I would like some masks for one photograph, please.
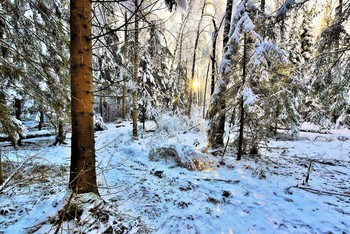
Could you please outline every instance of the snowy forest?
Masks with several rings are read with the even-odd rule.
[[[350,233],[350,1],[343,0],[52,0],[0,0],[0,233],[228,233]]]

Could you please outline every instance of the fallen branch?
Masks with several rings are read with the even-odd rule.
[[[304,190],[315,194],[322,195],[332,195],[341,196],[350,197],[350,192],[348,193],[340,193],[327,191],[316,189],[310,187],[295,185],[297,186],[292,186],[287,188],[286,190],[288,191],[291,188],[296,188]]]
[[[309,129],[300,129],[300,132],[316,133],[321,134],[328,134],[331,132],[327,130],[323,130]]]
[[[57,234],[59,231],[65,218],[67,211],[69,208],[71,201],[73,197],[73,193],[71,193],[68,199],[68,200],[64,206],[62,210],[59,211],[58,216],[59,220],[57,221],[59,222],[55,231],[54,234]]]
[[[187,129],[188,130],[183,131],[183,134],[185,134],[189,131],[195,128],[201,124],[199,122],[198,124],[194,125]]]
[[[231,184],[237,184],[241,181],[239,180],[232,180],[216,179],[205,178],[203,179],[199,178],[195,179],[198,181],[200,180],[210,182],[223,182]]]
[[[22,140],[38,138],[43,137],[48,137],[53,136],[56,134],[53,132],[45,132],[43,133],[29,133],[23,138],[22,139]],[[0,136],[0,142],[6,142],[10,141],[10,137]]]

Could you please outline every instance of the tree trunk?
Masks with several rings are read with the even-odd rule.
[[[265,12],[265,8],[266,4],[265,0],[261,0],[260,9],[262,12]]]
[[[44,115],[43,104],[41,100],[40,103],[40,107],[39,116],[39,120],[38,129],[39,131],[42,130],[44,123]]]
[[[238,149],[237,160],[240,160],[243,153],[244,130],[245,116],[244,99],[243,92],[242,95],[240,102],[240,123],[238,143]],[[241,87],[243,88],[245,84],[246,77],[247,55],[247,37],[245,33],[244,35],[244,39],[243,58],[243,64],[242,85]]]
[[[222,97],[220,101],[221,111],[218,127],[215,141],[217,146],[223,147],[224,145],[225,122],[226,116],[225,117],[226,102],[225,97],[226,89],[226,85],[222,90]],[[227,44],[229,40],[229,33],[231,24],[232,14],[233,0],[227,0],[226,10],[225,19],[224,30],[223,47],[224,51]]]
[[[138,111],[138,78],[139,58],[139,49],[138,51],[139,43],[139,33],[138,18],[138,14],[136,11],[135,16],[135,25],[134,44],[135,42],[134,49],[133,68],[134,68],[133,81],[133,101],[132,105],[133,109],[132,117],[133,127],[132,133],[134,138],[138,137],[137,127]],[[138,0],[135,0],[135,10],[138,11]]]
[[[53,145],[54,146],[64,144],[68,144],[63,140],[65,140],[64,127],[64,125],[63,120],[59,120],[59,122],[57,132],[56,139]]]
[[[2,170],[2,152],[0,149],[0,185],[2,185],[4,181]]]
[[[15,115],[16,119],[21,120],[22,108],[22,104],[20,99],[15,98],[15,104],[14,102],[15,108]]]
[[[10,114],[8,108],[5,95],[4,93],[0,91],[0,113],[1,117],[0,119],[0,123],[4,131],[8,136],[12,146],[16,148],[17,144],[16,137],[15,138],[16,133],[16,129],[13,123],[10,118]]]
[[[203,98],[203,118],[205,118],[206,107],[207,91],[208,79],[209,75],[210,61],[209,62],[207,69],[205,81],[204,91]]]
[[[70,0],[70,31],[71,35],[70,46],[71,84],[71,112],[72,126],[71,161],[69,186],[73,193],[85,193],[92,192],[98,195],[98,189],[96,179],[95,156],[94,137],[93,114],[93,90],[92,67],[92,45],[90,40],[92,31],[92,12],[90,0]]]
[[[213,148],[223,148],[224,146],[225,118],[226,101],[225,94],[227,89],[226,85],[222,85],[218,94],[219,101],[218,104],[219,108],[214,108],[217,109],[217,113],[212,113],[211,115],[218,120],[211,119],[211,123],[209,131],[208,136],[209,145]],[[229,33],[231,24],[233,0],[227,0],[225,17],[224,30],[223,46],[224,50],[229,39]],[[228,77],[225,77],[225,84],[228,84]],[[215,114],[219,115],[216,118]]]
[[[211,63],[212,67],[211,80],[211,90],[210,94],[212,95],[214,92],[215,87],[216,73],[216,45],[219,28],[217,27],[214,19],[212,20],[214,28],[212,50]]]
[[[200,33],[201,33],[200,30],[201,23],[203,19],[205,11],[206,4],[205,1],[202,8],[201,15],[200,20],[199,20],[197,29],[195,42],[193,56],[192,61],[191,78],[189,84],[189,97],[188,114],[189,118],[191,115],[192,104],[193,98],[193,89],[194,89],[193,85],[195,73],[196,57],[197,50],[199,41]]]
[[[224,49],[229,40],[229,34],[231,23],[232,16],[233,0],[227,0],[226,6],[225,19],[224,27],[223,44]]]
[[[102,118],[103,118],[103,99],[102,95],[100,96],[99,97],[99,112]]]
[[[127,16],[127,12],[126,10],[124,14],[125,20],[125,25],[124,40],[125,38],[124,47],[124,66],[123,71],[124,69],[123,80],[123,89],[122,108],[122,115],[123,119],[126,119],[127,107],[126,102],[127,84],[127,74],[126,76],[127,71],[126,66],[127,68],[127,61],[126,63],[128,56],[128,38],[127,23],[128,19]]]
[[[266,22],[264,14],[261,18],[261,22],[260,22],[259,26],[261,29],[261,34],[264,39],[265,36],[267,27],[266,29]],[[263,14],[265,13],[266,2],[265,0],[261,0],[260,5],[260,9]]]

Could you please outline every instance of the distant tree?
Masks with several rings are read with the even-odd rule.
[[[305,13],[303,15],[303,20],[301,26],[302,31],[300,36],[301,42],[301,54],[305,62],[307,62],[313,57],[313,53],[312,49],[314,45],[313,41],[312,30],[312,23],[313,15],[312,11],[305,11]]]
[[[349,75],[350,69],[349,62],[350,64],[349,53],[350,49],[348,43],[350,36],[345,26],[350,14],[350,3],[339,0],[335,16],[332,20],[328,22],[329,26],[325,27],[317,41],[317,49],[312,84],[314,103],[309,115],[310,120],[319,124],[324,127],[329,127],[333,125],[337,126],[341,123],[349,125],[350,123],[349,95],[348,91],[350,88]]]
[[[197,56],[197,52],[200,36],[202,31],[201,28],[201,24],[203,20],[205,14],[206,2],[204,2],[201,11],[201,13],[197,28],[195,40],[193,53],[192,60],[191,75],[188,86],[189,86],[189,97],[188,112],[188,116],[191,116],[191,112],[193,99],[193,88],[194,90],[193,84],[195,77],[195,73]]]
[[[137,139],[138,135],[137,125],[138,117],[138,98],[139,76],[139,25],[139,18],[138,14],[139,6],[138,0],[135,0],[135,20],[134,37],[133,66],[133,81],[132,102],[132,121],[133,125],[132,134],[135,139]]]

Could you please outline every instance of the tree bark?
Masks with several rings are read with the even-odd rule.
[[[203,96],[203,118],[205,118],[206,108],[207,91],[208,80],[210,67],[210,60],[208,64],[207,71],[205,81],[204,91]]]
[[[68,144],[63,140],[65,140],[64,127],[64,125],[63,120],[59,120],[58,128],[57,130],[56,139],[54,143],[53,142],[53,146],[64,144]]]
[[[16,119],[21,120],[22,108],[22,103],[20,99],[15,98],[15,105],[14,103],[15,107],[15,115]]]
[[[233,0],[227,0],[226,7],[225,20],[224,27],[223,44],[224,49],[229,40],[229,34],[231,25],[232,13],[233,4]]]
[[[217,149],[219,148],[223,148],[224,146],[225,118],[226,101],[225,94],[227,89],[225,84],[228,84],[228,77],[224,77],[225,83],[224,85],[221,85],[219,93],[217,94],[219,99],[218,103],[211,104],[213,105],[218,105],[219,108],[214,107],[216,113],[211,113],[210,118],[218,118],[216,119],[211,119],[211,123],[210,128],[208,134],[208,139],[210,147]],[[229,33],[231,24],[233,0],[227,0],[224,27],[223,49],[225,50],[226,45],[229,40]]]
[[[102,118],[103,118],[103,98],[102,94],[99,98],[99,111]]]
[[[2,153],[0,149],[0,185],[2,185],[4,181],[2,170]]]
[[[261,0],[260,9],[262,12],[265,12],[265,8],[266,4],[265,0]]]
[[[70,28],[71,38],[70,45],[71,79],[71,108],[72,130],[71,159],[69,186],[73,193],[86,193],[90,192],[98,194],[98,189],[96,179],[95,156],[94,137],[93,114],[93,90],[92,67],[92,46],[91,42],[92,24],[92,9],[90,0],[70,0]]]
[[[132,117],[133,121],[133,128],[132,133],[134,138],[138,137],[137,125],[138,113],[138,78],[139,58],[139,49],[138,51],[139,43],[139,35],[138,14],[136,11],[135,16],[135,24],[134,45],[134,51],[133,66],[134,70],[133,79],[133,101],[132,105],[133,109]],[[135,0],[135,9],[137,12],[138,8],[138,0]]]
[[[245,116],[244,99],[243,92],[241,97],[240,104],[240,123],[238,143],[238,149],[237,160],[240,160],[243,153],[244,153],[243,150],[244,132]],[[243,58],[243,64],[242,85],[241,87],[243,88],[245,84],[246,77],[247,55],[247,37],[245,33],[244,35],[244,39]]]
[[[40,107],[39,116],[39,120],[38,129],[39,131],[42,130],[44,123],[44,115],[43,104],[41,100],[40,103]]]
[[[125,9],[124,17],[125,21],[125,25],[124,40],[125,40],[124,45],[124,64],[123,85],[123,89],[122,108],[122,115],[123,119],[126,119],[127,107],[126,102],[127,84],[127,74],[126,76],[127,70],[126,68],[127,66],[128,52],[128,38],[127,23],[128,19],[127,16],[127,12]]]
[[[210,94],[212,95],[214,93],[216,76],[216,45],[219,28],[217,27],[214,19],[211,21],[213,22],[214,30],[212,49],[211,64],[212,68],[211,79],[211,90]]]

